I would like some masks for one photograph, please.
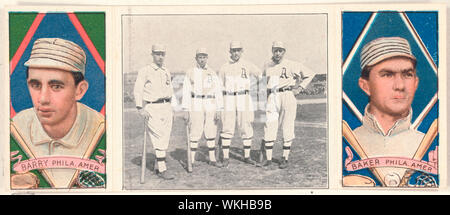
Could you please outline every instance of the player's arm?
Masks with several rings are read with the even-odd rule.
[[[255,65],[251,63],[249,63],[248,66],[250,70],[250,75],[256,80],[258,84],[262,81],[263,74],[265,70],[266,69],[261,69],[259,68]],[[261,86],[257,85],[257,88],[260,89],[260,87]]]
[[[171,74],[170,73],[171,79],[171,86],[170,86],[172,89],[171,104],[172,108],[177,111],[179,110],[178,107],[179,107],[178,104],[179,103],[174,92],[173,91],[173,78]]]
[[[301,77],[302,81],[301,79],[300,88],[301,86],[304,90],[307,87],[312,80],[314,78],[315,74],[311,69],[304,65],[300,63],[298,63],[297,66],[297,72],[298,70],[297,76],[298,74],[300,78]]]
[[[187,70],[184,77],[182,93],[182,103],[181,105],[183,110],[185,111],[189,111],[191,106],[192,94],[192,88],[190,74],[190,70]]]
[[[146,80],[146,74],[145,76],[146,71],[145,68],[143,68],[139,70],[138,73],[134,87],[133,94],[134,92],[135,103],[137,108],[140,109],[143,107],[143,93],[144,87]]]
[[[225,86],[225,65],[223,65],[219,70],[217,74],[219,79],[222,86]]]
[[[256,108],[259,108],[259,105],[260,101],[265,101],[261,98],[266,96],[266,93],[264,93],[260,90],[263,88],[263,80],[262,78],[263,70],[257,67],[255,64],[249,62],[247,63],[250,73],[250,93],[251,95],[255,95],[256,93],[257,101]]]
[[[268,65],[267,63],[263,65],[263,69],[261,71],[260,80],[259,78],[258,84],[258,88],[259,90],[258,95],[259,109],[261,110],[265,110],[265,108],[267,101],[267,96],[268,98],[267,91],[267,82],[268,84],[267,71]]]
[[[262,77],[265,70],[264,68],[262,69],[261,69],[254,64],[250,63],[249,62],[250,71],[251,75],[255,77],[258,80],[260,80]]]
[[[214,94],[215,94],[216,103],[217,107],[217,111],[223,111],[224,107],[223,94],[224,87],[223,86],[223,82],[219,76],[214,76],[215,90]]]

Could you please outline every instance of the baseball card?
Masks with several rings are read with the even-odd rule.
[[[4,50],[0,53],[1,84],[6,87],[0,92],[2,108],[1,119],[0,194],[88,193],[115,194],[180,194],[184,200],[167,209],[183,213],[195,211],[184,210],[191,202],[186,196],[191,194],[222,195],[264,195],[377,194],[449,194],[447,130],[447,24],[446,4],[343,4],[332,2],[328,4],[304,4],[297,2],[264,4],[212,3],[197,4],[180,1],[178,5],[159,5],[138,0],[134,7],[126,2],[121,5],[79,6],[58,4],[36,6],[12,5],[0,8],[0,41]]]
[[[440,139],[441,133],[441,111],[439,104],[443,101],[440,95],[439,79],[443,72],[440,52],[442,39],[439,33],[442,29],[438,19],[444,14],[436,10],[399,10],[349,11],[344,10],[341,14],[342,24],[342,130],[343,134],[342,155],[342,187],[438,188],[443,180],[440,173],[439,150],[442,143]]]
[[[9,159],[10,173],[10,190],[52,189],[106,188],[106,144],[105,107],[106,103],[105,72],[105,12],[45,12],[11,11],[8,14],[10,108],[9,112],[10,134]]]

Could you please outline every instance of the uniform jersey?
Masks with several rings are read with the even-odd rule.
[[[35,112],[34,108],[29,108],[18,113],[12,120],[25,144],[35,158],[54,156],[69,156],[81,158],[89,158],[93,151],[91,149],[97,145],[104,130],[105,123],[103,115],[81,103],[77,103],[77,115],[73,125],[69,132],[62,139],[52,139],[44,130]],[[46,175],[46,180],[51,183],[54,188],[70,188],[74,183],[73,179],[78,171],[75,169],[63,169],[54,168],[50,169],[45,169]],[[32,155],[26,155],[29,157]]]
[[[422,132],[415,130],[411,128],[411,110],[407,117],[398,120],[390,130],[386,134],[379,125],[379,123],[374,116],[367,111],[369,105],[366,105],[365,114],[363,118],[363,125],[355,129],[354,132],[365,152],[369,158],[376,157],[386,157],[384,156],[395,157],[412,158],[417,150],[424,136]],[[406,168],[390,167],[376,167],[386,185],[391,186],[398,186],[407,169]]]
[[[207,109],[210,111],[214,111],[223,109],[222,89],[222,85],[220,80],[215,71],[206,65],[204,69],[197,66],[193,68],[187,70],[185,76],[183,86],[182,108],[185,110],[190,110],[199,111]]]
[[[245,60],[241,59],[237,62],[230,61],[222,66],[219,72],[219,76],[223,82],[224,90],[227,92],[237,92],[245,90],[251,90],[251,76],[258,78],[262,77],[262,71],[253,64]]]
[[[267,89],[276,89],[288,87],[292,87],[296,85],[296,79],[298,78],[302,79],[300,86],[305,89],[311,81],[315,74],[308,68],[302,64],[298,62],[292,61],[287,59],[283,59],[280,63],[277,64],[271,60],[270,62],[265,65],[264,70],[264,74],[267,78]]]
[[[137,108],[138,107],[143,107],[143,101],[153,102],[159,99],[164,98],[172,98],[173,94],[173,89],[171,80],[171,76],[169,70],[165,67],[159,67],[153,63],[143,68],[138,71],[138,75],[134,87],[134,95]]]

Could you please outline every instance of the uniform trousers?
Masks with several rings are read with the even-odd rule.
[[[293,139],[295,138],[294,127],[295,129],[295,122],[297,110],[297,100],[294,95],[292,91],[286,91],[282,92],[269,93],[266,109],[266,122],[264,126],[264,136],[266,151],[270,150],[267,160],[271,160],[271,151],[273,147],[274,142],[277,137],[278,129],[281,125],[282,130],[283,142],[283,150],[284,148],[283,157],[287,159]]]
[[[231,144],[231,140],[234,136],[237,124],[241,137],[243,141],[244,149],[244,157],[248,158],[250,155],[250,151],[252,142],[253,134],[253,128],[254,114],[252,100],[251,96],[247,94],[242,95],[224,95],[224,111],[222,115],[222,130],[221,134],[224,159],[229,159],[229,148]]]
[[[173,119],[173,114],[172,107],[170,101],[165,103],[147,103],[144,107],[145,111],[151,116],[147,120],[146,124],[149,132],[148,133],[149,136],[154,149],[158,165],[158,169],[161,173],[166,170],[165,160],[171,134]]]
[[[195,161],[195,154],[197,150],[199,143],[198,143],[202,136],[204,134],[209,152],[209,157],[211,161],[216,161],[214,153],[215,147],[215,140],[217,133],[217,121],[215,117],[217,111],[216,109],[215,98],[192,98],[192,104],[191,109],[189,113],[189,126],[190,130],[189,137],[191,144],[191,149],[192,163],[196,162]]]
[[[245,95],[238,95],[234,96],[224,95],[224,111],[222,115],[222,127],[221,137],[227,139],[231,139],[234,135],[236,127],[236,123],[243,139],[253,138],[253,129],[252,124],[254,120],[254,113],[251,101],[251,96],[247,94]]]

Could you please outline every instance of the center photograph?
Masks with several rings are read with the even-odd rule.
[[[123,190],[251,190],[311,188],[329,188],[328,145],[329,114],[328,105],[328,34],[327,13],[263,13],[255,14],[122,14],[122,79],[123,99],[122,116]]]

